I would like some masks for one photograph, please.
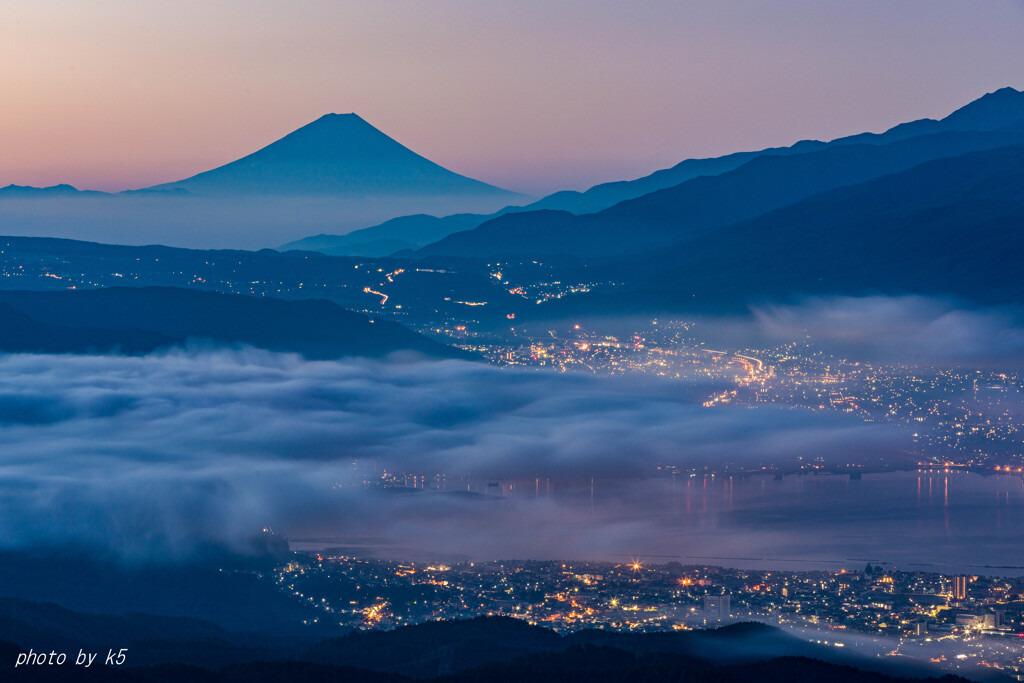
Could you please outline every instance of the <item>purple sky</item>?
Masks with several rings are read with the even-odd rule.
[[[117,190],[177,179],[238,158],[327,112],[356,112],[403,144],[452,169],[511,189],[538,194],[642,175],[684,159],[884,128],[915,117],[940,117],[979,95],[1003,86],[1024,87],[1024,1],[866,0],[844,2],[815,0],[650,0],[646,2],[498,0],[309,0],[287,3],[271,0],[38,0],[0,6],[0,185],[72,183],[78,187]]]

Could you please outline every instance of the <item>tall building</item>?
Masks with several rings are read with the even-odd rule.
[[[724,620],[729,618],[731,611],[731,599],[729,595],[713,596],[707,594],[704,598],[704,611],[706,618],[720,620]]]
[[[967,576],[956,576],[954,579],[954,584],[953,597],[957,600],[962,600],[966,599],[967,593]]]

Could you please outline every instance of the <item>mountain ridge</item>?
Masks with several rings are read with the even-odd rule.
[[[151,186],[147,190],[169,190],[182,189],[197,195],[283,194],[288,195],[411,195],[448,194],[491,195],[513,199],[517,194],[450,171],[405,147],[354,113],[344,114],[326,114],[252,153],[225,164],[180,180]]]
[[[1024,299],[1024,289],[1017,274],[1024,251],[1024,145],[970,152],[956,157],[931,160],[910,169],[822,192],[790,205],[713,231],[676,247],[634,256],[597,268],[594,277],[613,277],[626,283],[621,291],[582,295],[561,301],[537,315],[547,316],[691,313],[746,314],[752,306],[827,296],[928,296],[952,299],[968,306],[1014,306]]]
[[[756,156],[806,153],[830,146],[853,144],[883,144],[924,134],[954,130],[993,130],[1013,120],[1024,119],[1024,92],[1005,87],[981,96],[940,119],[925,118],[895,125],[880,133],[867,132],[845,136],[828,141],[802,140],[787,147],[777,147],[749,152],[738,152],[719,157],[700,159],[687,159],[673,166],[633,180],[599,184],[581,193],[569,191],[554,194],[523,207],[523,211],[544,208],[562,209],[576,214],[600,211],[624,200],[638,197],[653,191],[670,187],[700,175],[716,175],[739,167]],[[712,162],[724,162],[714,173],[704,172],[713,168]],[[574,207],[566,201],[585,202]],[[559,196],[559,202],[550,201]]]
[[[996,131],[949,131],[913,137],[882,145],[861,144],[832,147],[801,155],[756,157],[743,166],[718,176],[700,176],[681,184],[617,204],[599,213],[577,216],[564,212],[543,211],[506,214],[468,231],[453,234],[419,250],[416,255],[442,254],[448,256],[485,258],[494,256],[567,254],[592,259],[615,259],[626,253],[640,253],[686,241],[714,229],[758,216],[826,190],[860,182],[910,168],[928,160],[1024,142],[1024,120]]]
[[[816,140],[801,140],[787,147],[774,147],[756,151],[738,152],[712,158],[686,159],[671,167],[659,170],[641,178],[598,184],[584,191],[559,191],[524,206],[507,206],[492,214],[460,214],[456,216],[407,216],[342,235],[319,234],[288,243],[278,249],[309,250],[338,255],[382,256],[420,249],[451,234],[470,230],[504,215],[536,212],[544,210],[564,211],[577,216],[600,212],[622,202],[675,186],[702,176],[718,176],[734,170],[759,157],[801,155],[835,147],[851,145],[882,145],[924,135],[960,130],[992,130],[1015,120],[1024,119],[1024,92],[1007,87],[981,96],[940,119],[927,118],[898,124],[880,133],[868,132],[840,137],[827,142]],[[415,236],[408,231],[399,238],[391,234],[396,221],[417,222],[421,235]]]
[[[169,287],[110,287],[91,290],[22,291],[0,290],[0,313],[23,324],[0,327],[0,350],[20,352],[106,352],[124,350],[134,354],[182,344],[189,339],[206,339],[221,344],[246,344],[274,351],[299,353],[316,361],[351,356],[382,357],[392,352],[411,351],[438,358],[468,357],[394,322],[373,319],[322,299],[287,300]]]

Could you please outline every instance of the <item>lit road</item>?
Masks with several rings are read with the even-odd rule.
[[[381,297],[381,305],[384,305],[388,299],[388,295],[378,291],[372,290],[369,286],[365,286],[363,291],[366,293],[376,295]]]

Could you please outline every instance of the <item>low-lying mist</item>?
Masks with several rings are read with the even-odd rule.
[[[1021,367],[1024,362],[1024,318],[1019,310],[1008,308],[984,308],[970,307],[948,299],[908,295],[904,296],[833,297],[807,298],[795,304],[762,306],[752,309],[753,329],[739,329],[740,334],[772,343],[809,339],[820,346],[850,359],[899,363],[911,365],[955,365]]]
[[[716,315],[705,312],[689,314],[677,311],[629,316],[578,315],[572,318],[548,320],[534,326],[537,332],[546,327],[571,328],[576,322],[604,333],[626,336],[638,330],[650,330],[654,320],[664,323],[681,320],[696,323],[691,335],[716,348],[735,349],[762,349],[792,342],[810,342],[817,348],[853,361],[887,363],[923,367],[955,367],[1018,369],[1024,366],[1024,310],[1019,306],[983,306],[951,298],[908,294],[904,295],[837,296],[794,297],[785,300],[764,302],[749,306],[743,315]]]
[[[0,198],[0,217],[5,235],[53,237],[128,245],[162,244],[166,246],[207,249],[250,249],[275,248],[288,242],[319,234],[341,234],[381,223],[391,218],[419,213],[442,216],[458,212],[490,213],[503,207],[508,200],[472,196],[382,197],[276,196],[203,197],[155,193],[37,198]]]
[[[792,464],[813,459],[835,464],[906,458],[904,436],[884,426],[784,409],[702,409],[700,402],[715,385],[681,390],[669,383],[642,386],[629,380],[509,370],[463,361],[376,361],[308,362],[297,356],[252,350],[191,349],[141,357],[0,355],[0,546],[7,549],[73,546],[124,560],[182,560],[211,547],[242,553],[252,551],[252,538],[267,526],[289,537],[372,538],[411,552],[493,557],[593,557],[637,547],[659,547],[664,529],[658,506],[671,502],[678,482],[658,467],[696,468],[728,462],[735,465]],[[417,477],[426,490],[378,486],[385,473]]]

